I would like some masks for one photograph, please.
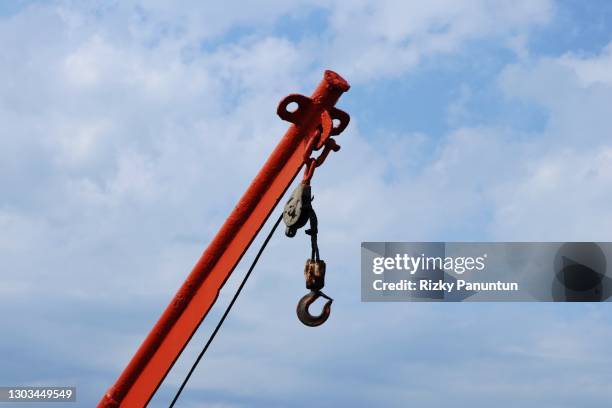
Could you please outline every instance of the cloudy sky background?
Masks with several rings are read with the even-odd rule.
[[[608,407],[612,393],[612,310],[608,304],[366,304],[359,301],[359,250],[361,241],[458,240],[612,240],[612,4],[605,1],[514,0],[510,1],[285,1],[225,2],[98,1],[0,2],[0,309],[4,324],[0,341],[0,385],[77,385],[79,406],[92,407],[119,374],[288,125],[274,114],[279,99],[291,92],[310,94],[326,67],[339,71],[353,86],[337,105],[352,115],[351,126],[337,139],[343,149],[330,157],[313,181],[323,258],[328,262],[327,290],[336,300],[329,323],[317,329],[304,328],[295,317],[295,303],[305,293],[301,269],[310,249],[303,233],[291,241],[279,233],[272,241],[238,303],[180,400],[183,407],[336,407],[341,406]],[[224,290],[217,305],[150,405],[166,407],[253,255],[251,250]]]

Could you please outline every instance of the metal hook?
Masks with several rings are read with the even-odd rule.
[[[329,317],[331,310],[331,304],[334,300],[320,291],[310,291],[309,293],[302,297],[298,303],[296,311],[299,320],[305,325],[312,327],[318,326],[324,323]],[[320,315],[316,316],[311,315],[309,311],[309,306],[316,301],[319,297],[323,297],[327,300]]]

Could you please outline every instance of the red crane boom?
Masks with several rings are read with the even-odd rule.
[[[349,115],[334,107],[340,96],[349,89],[349,84],[335,72],[325,71],[324,77],[310,98],[296,94],[289,95],[280,102],[277,112],[281,118],[293,123],[265,163],[163,313],[117,380],[99,402],[98,407],[143,407],[148,403],[192,336],[215,302],[222,287],[290,185],[302,166],[308,161],[312,150],[317,150],[326,146],[320,158],[324,159],[329,150],[337,150],[337,145],[328,137],[341,133],[348,124]],[[290,111],[286,109],[290,103],[297,103],[297,109]],[[310,166],[310,177],[315,166]]]

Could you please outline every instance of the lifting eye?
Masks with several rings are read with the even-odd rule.
[[[313,104],[312,100],[308,97],[298,94],[290,94],[281,101],[277,109],[277,113],[281,119],[288,121],[297,125],[301,125],[303,121],[305,112],[307,112]]]

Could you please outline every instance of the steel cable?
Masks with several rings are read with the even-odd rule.
[[[234,295],[231,301],[227,307],[222,317],[217,324],[214,330],[196,359],[175,395],[169,407],[170,408],[174,407],[178,399],[194,371],[206,352],[221,327],[242,290],[251,274],[259,259],[282,219],[282,214],[275,223],[267,236],[250,266],[241,283]]]

